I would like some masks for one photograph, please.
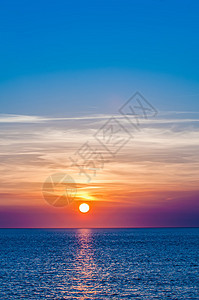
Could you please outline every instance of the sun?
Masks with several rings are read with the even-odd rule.
[[[89,205],[87,203],[83,203],[79,205],[79,208],[80,212],[85,213],[87,213],[90,209]]]

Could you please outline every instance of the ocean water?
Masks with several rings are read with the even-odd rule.
[[[0,299],[111,299],[140,299],[144,300],[157,299],[163,300],[168,299],[199,299],[198,281],[199,269],[199,259],[198,255],[199,243],[199,228],[191,229],[59,229],[0,229]]]

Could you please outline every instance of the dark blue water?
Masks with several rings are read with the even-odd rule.
[[[199,245],[199,229],[86,229],[63,230],[3,229],[0,232],[0,299],[104,299],[142,299],[146,300],[153,299],[199,299],[198,285],[199,261],[198,253]]]

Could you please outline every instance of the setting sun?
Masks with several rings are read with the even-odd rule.
[[[80,212],[85,213],[87,213],[88,212],[90,208],[88,204],[84,203],[80,204],[79,208]]]

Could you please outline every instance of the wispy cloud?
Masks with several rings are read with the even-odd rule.
[[[1,115],[0,120],[2,124],[0,133],[1,147],[0,153],[1,161],[0,169],[2,175],[0,192],[4,193],[36,196],[42,205],[41,187],[46,177],[57,172],[69,173],[97,200],[102,199],[111,202],[115,199],[128,199],[132,192],[137,193],[142,191],[194,190],[198,190],[199,166],[199,135],[198,126],[195,118],[171,118],[162,115],[159,119],[142,122],[140,131],[133,131],[134,138],[113,158],[107,156],[105,149],[96,142],[93,135],[108,118],[108,115],[68,118],[55,118],[36,116],[19,116]],[[92,145],[102,152],[107,160],[103,169],[95,175],[89,185],[83,175],[79,175],[79,171],[71,166],[70,158],[86,141],[90,141]],[[123,118],[119,118],[120,122],[131,132],[132,126]],[[7,197],[1,196],[1,203],[14,201],[14,197]]]

